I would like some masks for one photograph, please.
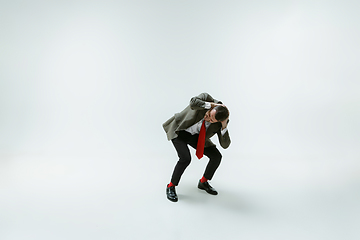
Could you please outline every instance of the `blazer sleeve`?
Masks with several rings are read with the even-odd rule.
[[[192,110],[204,110],[205,108],[205,102],[212,102],[222,104],[222,102],[213,98],[210,94],[206,93],[201,93],[201,94],[190,99],[190,106]]]

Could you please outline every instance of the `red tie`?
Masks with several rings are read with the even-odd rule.
[[[200,160],[203,156],[205,143],[206,130],[205,125],[205,121],[204,119],[200,130],[200,131],[198,139],[197,147],[196,151],[196,155]]]

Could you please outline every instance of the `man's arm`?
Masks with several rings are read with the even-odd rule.
[[[218,135],[220,145],[225,149],[229,147],[230,143],[231,143],[228,131],[227,126],[229,122],[229,116],[224,120],[220,122],[222,126],[221,130],[217,133]]]
[[[229,132],[227,129],[226,131],[223,135],[221,132],[221,131],[220,129],[217,133],[220,145],[221,145],[221,147],[225,149],[228,148],[231,142],[229,134]]]
[[[192,110],[200,110],[209,109],[215,107],[216,105],[220,105],[222,104],[221,101],[219,101],[213,98],[210,94],[206,93],[201,93],[201,94],[195,97],[191,98],[190,102],[190,106]]]
[[[229,117],[228,115],[227,119],[226,119],[222,121],[221,122],[222,126],[222,130],[225,130],[223,129],[227,128],[227,126],[229,122]]]

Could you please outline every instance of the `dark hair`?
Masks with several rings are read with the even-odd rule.
[[[215,107],[214,106],[214,110],[216,110],[215,117],[215,119],[219,121],[223,121],[228,118],[229,114],[229,112],[227,108],[224,106],[220,105]]]

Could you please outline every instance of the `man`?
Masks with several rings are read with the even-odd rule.
[[[188,145],[196,149],[196,154],[199,159],[204,155],[208,157],[209,161],[207,165],[204,173],[198,184],[198,188],[205,191],[210,194],[217,195],[218,193],[207,181],[211,180],[221,161],[222,155],[210,139],[213,135],[217,134],[220,144],[224,149],[228,148],[231,142],[227,128],[229,120],[229,112],[227,108],[222,102],[215,99],[207,93],[202,93],[195,97],[191,98],[190,103],[182,112],[177,113],[162,125],[167,135],[168,140],[171,140],[177,152],[179,159],[173,171],[171,181],[167,186],[166,191],[167,197],[170,201],[177,202],[178,199],[175,188],[178,184],[183,173],[191,161],[191,157]]]

